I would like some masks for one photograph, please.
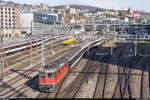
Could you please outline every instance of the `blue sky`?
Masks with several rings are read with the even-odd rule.
[[[34,4],[40,4],[41,2],[46,3],[48,3],[50,7],[51,6],[60,5],[75,4],[89,5],[103,8],[109,8],[120,9],[124,8],[125,9],[129,7],[130,7],[135,10],[137,9],[139,10],[143,10],[147,12],[150,12],[150,0],[4,0],[7,1],[11,1],[19,3]]]

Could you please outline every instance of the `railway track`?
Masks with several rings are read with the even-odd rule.
[[[74,89],[73,87],[74,87],[75,82],[73,80],[72,85],[69,85],[70,88],[69,88],[69,90],[68,89],[65,95],[67,95],[70,91],[72,89],[72,90]],[[40,97],[44,97],[44,98],[49,96],[49,94],[47,94],[47,95],[45,93],[44,94],[43,93],[38,96],[40,98]],[[76,79],[79,81],[82,81],[80,79],[84,79],[85,78],[85,75],[80,78],[79,78],[79,76]],[[61,94],[58,90],[57,94],[54,96],[57,97],[57,98],[60,97]],[[79,86],[80,86],[81,83],[79,82],[80,83]],[[60,87],[62,83],[60,84]],[[85,70],[85,68],[84,69]],[[58,88],[60,90],[60,89]],[[63,92],[63,93],[65,93]],[[79,79],[78,78],[79,78]],[[76,90],[77,91],[77,90]],[[46,96],[45,96],[46,95]],[[62,97],[62,96],[61,97]]]
[[[31,70],[30,72],[24,72],[24,73],[22,73],[23,75],[29,75],[32,74],[32,70],[36,70],[41,68],[41,64],[40,63],[34,67],[32,67],[32,69],[28,69]],[[20,76],[17,78],[17,80],[15,80],[15,78],[11,79],[9,82],[6,83],[9,83],[10,86],[11,86],[16,83],[15,82],[19,81],[19,80],[23,79],[23,77]],[[53,61],[56,58],[61,55],[60,54],[58,54],[56,56],[53,56],[52,58],[50,57],[51,59],[50,59],[47,61],[48,64],[49,60]],[[64,54],[64,52],[66,52],[66,51],[61,52],[61,54]],[[13,90],[10,90],[9,92],[13,92]],[[19,90],[24,89],[24,87]],[[22,84],[20,85],[21,88]],[[74,48],[72,48],[73,50]],[[68,51],[70,51],[69,49]],[[53,60],[50,60],[53,59]],[[3,91],[3,90],[0,90]],[[13,81],[11,82],[11,81]],[[15,81],[14,80],[15,80]],[[18,88],[18,87],[17,87]]]
[[[107,64],[101,63],[99,65],[100,68],[97,80],[95,88],[93,95],[93,98],[97,98],[97,96],[101,96],[103,97],[104,95],[105,89],[106,80],[108,67]],[[104,55],[98,59],[100,59],[101,60],[103,61],[108,58],[106,57],[108,56],[104,56]],[[103,85],[105,87],[103,89],[99,87],[99,84]],[[104,49],[100,52],[104,52],[106,50]],[[99,93],[98,92],[100,91],[99,90],[103,92]],[[99,82],[104,82],[102,83]],[[103,75],[104,74],[106,75]],[[101,81],[102,80],[104,81]],[[103,96],[102,96],[102,95],[103,95]]]
[[[81,88],[85,82],[85,79],[87,84],[88,81],[90,76],[90,72],[91,74],[95,69],[96,71],[96,68],[100,66],[97,66],[100,64],[96,63],[92,65],[92,63],[91,61],[87,61],[89,62],[86,64],[86,68],[88,65],[90,69],[90,65],[91,66],[93,66],[92,70],[91,68],[89,72],[89,70],[88,68],[86,69],[84,68],[81,72],[83,73],[79,73],[79,74],[75,80],[73,81],[77,80],[78,80],[77,83],[78,81],[78,85],[77,86],[76,82],[72,82],[70,86],[69,90],[67,90],[67,91],[69,91],[64,94],[65,97],[69,97],[70,99],[70,97],[75,98],[76,96],[76,94],[77,96],[80,90],[81,92]],[[64,93],[63,92],[62,90],[59,94],[57,91],[57,95],[56,93],[55,98],[57,97],[58,98],[63,96],[60,96],[60,94],[63,95],[60,93]],[[72,92],[73,90],[74,87],[77,87],[75,91],[73,92]],[[93,61],[95,59],[97,59],[95,58],[93,59],[91,60]],[[78,76],[82,75],[81,76],[81,77]],[[72,90],[70,90],[71,87]],[[72,93],[70,94],[71,91]],[[66,91],[66,90],[63,90],[65,91]]]
[[[43,93],[40,94],[37,96],[37,98],[41,98],[41,97],[44,97],[45,98],[45,97],[49,97],[52,98],[52,97],[57,98],[60,93],[61,87],[68,76],[69,76],[69,74],[66,75],[65,78],[61,81],[58,87],[58,88],[55,89],[55,91],[53,91],[52,93],[46,95],[46,93],[43,94]],[[76,66],[73,67],[72,69],[71,72],[68,72],[71,73],[73,69],[75,69],[76,68]],[[76,64],[77,65],[77,64]],[[46,96],[45,96],[46,95]]]
[[[138,66],[138,63],[143,63],[141,62],[145,60],[142,60],[142,58],[135,57],[131,57],[131,59],[128,58],[128,60],[126,58],[124,61],[121,59],[119,59],[119,62],[122,63],[126,61],[127,62],[129,63],[126,65],[125,64],[122,68],[121,66],[119,67],[118,68],[118,81],[114,92],[112,98],[116,97],[115,94],[116,94],[117,87],[119,84],[120,88],[119,87],[120,91],[119,89],[120,92],[120,96],[119,95],[117,97],[124,98],[132,98],[132,93],[131,88],[133,91],[133,88],[132,88],[130,80],[131,80],[130,78],[132,75],[132,69],[136,67],[134,66]],[[142,78],[141,77],[141,82],[143,82]],[[128,67],[126,69],[124,66]],[[142,87],[144,85],[141,85],[141,89]],[[141,74],[142,76],[143,78],[143,74]],[[118,56],[119,57],[122,55]],[[119,93],[117,93],[118,94],[119,94]]]
[[[134,81],[130,81],[134,78],[133,76],[138,76],[138,77],[134,77],[138,79],[136,80],[140,80],[140,85],[141,83],[140,91],[142,92],[139,92],[141,96],[139,97],[142,98],[147,97],[146,94],[143,94],[146,89],[146,88],[143,82],[145,82],[145,67],[140,67],[142,68],[141,72],[142,70],[141,75],[140,73],[134,73],[131,71],[135,70],[136,67],[134,66],[139,66],[138,64],[142,64],[141,66],[143,66],[144,64],[141,63],[146,60],[143,60],[143,58],[137,57],[133,57],[133,56],[126,58],[128,59],[123,59],[121,56],[125,54],[126,54],[127,51],[125,49],[128,47],[125,45],[123,45],[118,48],[114,49],[114,53],[111,59],[113,62],[113,56],[117,56],[116,57],[120,63],[119,62],[117,69],[118,67],[118,71],[116,75],[117,76],[118,76],[115,87],[112,92],[112,98],[131,98],[135,97],[135,93],[134,95],[133,91],[136,92],[138,92],[133,90],[136,88],[134,88],[137,83],[131,83]],[[108,63],[104,61],[101,62],[99,66],[101,67],[99,70],[98,78],[96,84],[95,90],[93,94],[93,98],[107,98],[107,95],[108,91],[105,91],[105,87],[107,90],[106,84],[108,84],[107,81],[108,80],[107,73],[109,69],[109,65],[104,63]],[[78,80],[76,79],[78,85],[77,86],[74,82],[74,85],[71,85],[76,89],[74,90],[70,88],[71,86],[68,87],[70,89],[68,89],[69,91],[67,95],[66,94],[67,89],[65,89],[57,94],[58,95],[54,97],[61,98],[59,97],[63,98],[61,97],[73,98],[79,96],[76,94],[79,94],[82,90],[81,88],[85,82],[82,82],[81,80],[82,80],[86,79],[82,76],[82,79],[79,79]],[[86,77],[89,77],[88,73],[87,75],[86,73]],[[109,58],[105,57],[103,58],[109,60],[107,59]],[[141,76],[141,78],[139,78],[139,76]],[[146,66],[148,66],[148,65],[144,65]],[[142,48],[141,51],[143,50]],[[107,68],[108,65],[108,70]],[[94,66],[93,64],[92,66]],[[138,72],[138,70],[136,71]],[[79,80],[80,82],[78,82]],[[71,84],[73,84],[72,82]],[[130,45],[129,46],[130,48]],[[125,52],[122,52],[123,51]],[[82,84],[79,84],[80,83]]]
[[[70,94],[69,95],[66,93],[67,95],[64,94],[65,97],[73,97],[74,98],[76,95],[78,93],[79,90],[79,91],[82,85],[81,85],[83,82],[81,81],[81,83],[79,81],[80,85],[76,87],[79,87],[79,88],[77,88],[77,90],[76,90],[78,92],[72,93],[71,95]],[[108,66],[106,67],[106,70],[108,70]],[[82,80],[85,79],[83,76]],[[107,71],[106,71],[106,76],[107,76]],[[63,96],[58,96],[58,98]],[[68,91],[70,91],[70,87]],[[72,89],[73,85],[71,86]],[[86,76],[89,77],[89,75]],[[105,80],[106,80],[106,77],[105,77]],[[66,91],[66,90],[63,90]],[[63,92],[60,92],[63,93]],[[70,93],[70,92],[67,92]],[[106,81],[105,82],[106,83]],[[73,83],[72,84],[73,84]],[[75,83],[74,83],[75,84]],[[72,90],[73,91],[73,90]]]
[[[55,89],[56,90],[54,90],[49,93],[43,93],[41,92],[38,96],[37,94],[36,98],[56,98],[61,90],[63,83],[64,85],[64,81],[66,81],[66,80],[69,76],[71,72],[70,72],[65,75],[65,76],[60,82]],[[74,66],[72,69],[72,70],[76,69],[77,66]],[[80,59],[79,62],[78,61],[76,65],[80,62]]]
[[[8,71],[3,73],[4,76],[7,76],[13,73],[12,72],[11,69],[24,69],[26,66],[30,66],[30,60],[27,60],[26,62],[20,61],[19,64],[16,68],[11,68],[10,71]],[[38,63],[39,61],[38,60],[41,59],[40,57],[41,57],[41,55],[35,57],[33,57],[32,61],[33,60],[32,64],[34,64],[34,63]],[[45,54],[46,57],[48,57],[49,54],[49,52],[47,52]],[[57,51],[59,53],[59,52]],[[48,59],[46,58],[46,59]],[[60,48],[61,49],[61,48]],[[35,62],[36,61],[36,62]]]
[[[9,59],[8,62],[8,66],[9,66],[16,63],[17,62],[21,61],[30,57],[29,53],[30,55],[30,49],[29,48],[21,52],[19,52],[14,55],[9,56],[4,59]],[[35,56],[41,52],[40,45],[33,47],[32,52],[32,56]],[[52,41],[48,42],[45,44],[46,49],[45,47],[45,51],[46,51],[52,48],[50,44],[52,44],[50,42]],[[55,45],[53,45],[53,48],[58,47],[56,46],[60,45],[60,43],[64,40],[58,40],[60,41],[55,41]],[[5,63],[5,67],[7,67],[6,62]],[[39,49],[38,51],[36,50]]]
[[[70,84],[66,90],[62,91],[63,94],[60,93],[58,96],[58,98],[60,97],[67,98],[65,97],[70,98],[74,98],[82,85],[84,82],[84,80],[85,82],[88,74],[89,73],[80,74],[79,72],[79,74],[75,80]],[[93,61],[88,61],[86,65],[82,71],[82,72],[86,72],[91,71],[89,70],[93,68],[91,67],[93,63],[91,62]],[[95,59],[97,58],[91,55],[91,58]]]
[[[145,78],[146,73],[145,75],[146,66],[148,66],[148,63],[146,64],[142,63],[143,61],[149,62],[148,61],[148,58],[147,61],[142,57],[141,58],[137,57],[132,57],[127,60],[120,57],[126,53],[126,45],[123,45],[118,48],[114,49],[114,54],[112,55],[102,55],[100,58],[96,55],[95,57],[93,53],[93,57],[92,55],[92,51],[90,56],[94,58],[89,58],[94,60],[96,59],[100,59],[101,63],[93,63],[92,61],[88,61],[88,62],[81,72],[77,76],[71,83],[71,84],[66,87],[68,88],[61,89],[64,82],[67,81],[67,77],[71,74],[71,72],[67,74],[64,78],[60,83],[56,89],[50,93],[39,93],[36,98],[76,98],[80,95],[79,94],[84,90],[82,89],[88,81],[91,75],[90,73],[92,73],[97,67],[98,66],[100,67],[99,70],[98,76],[95,87],[95,91],[93,93],[93,98],[107,98],[108,89],[108,79],[110,79],[109,75],[110,65],[107,63],[111,63],[107,60],[109,60],[113,61],[114,57],[112,56],[116,56],[116,58],[120,63],[116,64],[118,65],[118,71],[116,74],[117,77],[118,75],[117,83],[111,94],[112,94],[112,98],[131,98],[135,97],[133,92],[137,92],[133,90],[136,84],[132,83],[134,81],[132,81],[134,77],[132,77],[133,75],[137,76],[137,75],[141,77],[136,79],[139,80],[140,80],[140,90],[139,95],[140,98],[144,98],[147,97],[145,93],[147,92],[144,83],[146,81]],[[38,77],[31,78],[30,74],[26,73],[24,74],[29,76],[26,77],[30,76],[31,80],[31,82],[27,82],[28,86],[25,86],[23,85],[19,87],[18,86],[16,91],[19,93],[12,92],[10,95],[6,96],[8,97],[28,97],[28,96],[24,94],[28,91],[29,91],[30,88],[38,90]],[[135,69],[135,66],[141,66],[141,75],[140,73],[138,74],[132,72],[133,69]],[[93,51],[94,53],[98,51],[95,50],[95,52]],[[149,70],[149,67],[146,69]],[[35,69],[30,69],[33,70],[37,70]],[[90,67],[93,66],[92,68]]]
[[[18,69],[18,68],[21,69],[24,68],[25,66],[30,66],[29,63],[31,59],[27,59],[27,60],[25,59],[25,62],[24,61],[18,61],[18,63],[17,64],[15,64],[16,66],[21,66],[21,67],[17,67],[17,68],[15,68],[15,69]],[[10,75],[12,72],[11,71],[8,71],[3,73],[4,76]],[[37,56],[33,56],[32,60],[34,61],[35,60],[41,56],[41,54]],[[49,55],[49,49],[50,49],[50,47],[47,47],[47,51],[45,52],[45,56]],[[64,46],[64,47],[62,46],[62,47],[60,47],[60,50],[61,48],[64,48],[69,46]],[[77,43],[78,44],[78,43]],[[13,67],[13,66],[12,66]],[[15,66],[14,67],[15,67]],[[14,69],[14,68],[13,68]]]
[[[106,87],[106,84],[110,84],[105,82],[107,82],[106,79],[107,81],[108,70],[110,65],[106,63],[110,60],[111,60],[111,56],[113,56],[109,54],[107,55],[100,55],[102,56],[100,62],[101,62],[100,67],[101,67],[99,71],[99,73],[96,84],[95,90],[93,94],[93,98],[104,98],[106,93],[105,92],[106,88],[105,90]],[[101,51],[103,52],[108,48],[106,48]],[[114,49],[114,53],[116,53],[116,50],[115,52],[116,49]],[[123,45],[118,46],[120,47]]]
[[[123,51],[124,49],[124,52],[120,52],[116,55],[119,59],[118,63],[119,61],[118,65],[121,65],[123,66],[118,66],[118,79],[115,89],[113,93],[112,98],[117,97],[121,97],[122,99],[125,93],[126,87],[126,85],[127,83],[128,85],[129,86],[128,89],[130,92],[130,83],[129,85],[128,82],[129,84],[128,78],[130,77],[127,78],[127,75],[129,76],[130,76],[131,73],[128,73],[128,75],[126,72],[125,66],[128,66],[126,65],[122,65],[123,62],[123,60],[121,58],[122,54],[124,53],[126,48],[128,48],[126,46],[122,47],[119,51]],[[131,67],[130,70],[129,72],[131,72]],[[122,89],[123,84],[124,86]],[[118,87],[118,91],[117,89]],[[123,81],[124,80],[126,81]]]
[[[35,88],[35,85],[31,86],[28,86],[34,88]],[[21,93],[23,93],[27,91],[27,88],[26,90]],[[74,49],[76,48],[72,48],[72,52]],[[36,88],[38,87],[36,84]],[[39,91],[38,88],[37,90]],[[63,54],[65,54],[64,52]],[[53,58],[53,60],[54,60],[54,59]],[[46,64],[47,64],[47,63],[46,62]],[[24,88],[23,87],[23,89],[24,89]],[[22,90],[22,89],[21,88],[21,90]],[[44,93],[44,95],[45,95],[45,94]],[[18,96],[19,96],[19,95],[18,94]]]

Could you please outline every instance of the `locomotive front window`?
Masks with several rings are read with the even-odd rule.
[[[43,72],[41,72],[40,75],[41,78],[45,78],[45,73]]]
[[[55,78],[55,73],[48,73],[47,76],[49,78]]]
[[[53,78],[52,73],[49,73],[47,74],[48,78],[52,78],[52,76]]]

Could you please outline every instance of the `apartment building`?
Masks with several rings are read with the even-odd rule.
[[[3,33],[4,38],[8,38],[15,37],[19,36],[20,32],[20,22],[18,21],[20,21],[19,17],[20,19],[20,14],[18,14],[22,11],[21,10],[14,7],[9,6],[7,5],[3,5],[5,6],[0,6],[0,31],[2,35]]]

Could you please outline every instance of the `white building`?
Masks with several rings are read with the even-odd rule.
[[[77,12],[78,11],[74,8],[70,8],[70,13],[72,14],[76,14]]]
[[[48,8],[48,4],[44,3],[41,3],[40,5],[42,9],[47,10]]]
[[[21,33],[31,33],[31,23],[33,28],[34,24],[33,22],[34,14],[29,12],[23,12],[21,13],[20,14],[20,21]]]

